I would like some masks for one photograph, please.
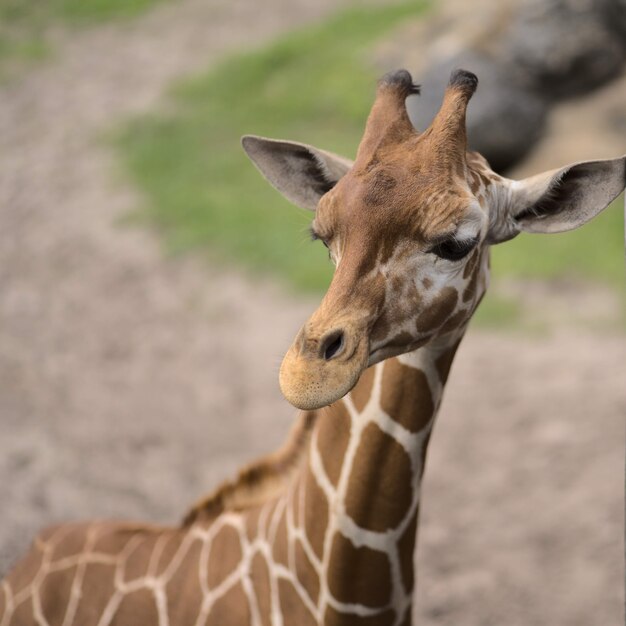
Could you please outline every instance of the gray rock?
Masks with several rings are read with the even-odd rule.
[[[547,105],[542,98],[524,86],[515,74],[507,71],[495,60],[481,53],[468,52],[431,65],[423,76],[415,77],[422,86],[422,96],[407,99],[407,107],[412,123],[421,131],[429,125],[440,106],[445,88],[452,70],[460,67],[472,71],[478,76],[479,86],[469,105],[467,115],[468,141],[470,149],[478,151],[485,156],[496,171],[504,171],[522,158],[533,146],[542,134],[547,114]]]
[[[504,42],[507,63],[525,73],[530,84],[547,96],[562,97],[584,93],[618,75],[626,53],[622,38],[610,24],[619,16],[626,21],[620,10],[626,8],[623,0],[534,0],[523,5],[513,20]]]
[[[611,30],[616,33],[621,40],[622,45],[626,47],[626,0],[601,0],[601,5],[607,24]]]

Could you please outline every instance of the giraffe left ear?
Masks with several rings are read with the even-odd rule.
[[[519,181],[508,181],[508,202],[504,210],[490,230],[489,243],[497,243],[508,240],[522,231],[537,233],[556,233],[575,229],[589,221],[603,210],[623,191],[626,184],[626,156],[615,159],[591,161],[577,163],[555,170],[550,171]]]
[[[256,167],[267,180],[290,201],[303,208],[315,210],[319,199],[335,185],[341,177],[347,173],[353,164],[350,160],[330,152],[305,144],[289,141],[270,139],[252,135],[247,135],[242,138],[243,148]]]

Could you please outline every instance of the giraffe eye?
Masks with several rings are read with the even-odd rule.
[[[309,226],[309,234],[312,241],[321,241],[328,249],[328,245],[326,242],[314,228],[312,225],[310,228]]]
[[[314,229],[313,227],[310,227],[309,231],[310,235],[312,241],[321,241],[328,251],[328,253],[329,259],[333,260],[332,259],[329,246],[326,240],[321,237]]]
[[[434,246],[430,251],[440,258],[452,261],[457,261],[463,258],[476,246],[478,239],[474,238],[460,241],[454,238],[450,238]]]

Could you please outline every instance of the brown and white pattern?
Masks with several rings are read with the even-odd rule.
[[[38,537],[30,554],[2,584],[3,618],[0,625],[35,623],[48,625],[119,624],[133,623],[167,625],[234,624],[409,624],[413,589],[413,552],[419,505],[419,488],[426,448],[455,346],[441,351],[422,350],[369,368],[353,392],[330,408],[301,418],[315,423],[296,470],[282,494],[243,511],[227,511],[208,521],[197,511],[195,521],[178,529],[105,522],[59,526]],[[400,396],[388,393],[394,384],[406,389]]]
[[[262,173],[291,200],[314,210],[313,233],[327,245],[337,270],[321,306],[304,325],[282,363],[280,378],[283,393],[302,413],[285,447],[243,470],[237,478],[194,506],[178,529],[108,522],[68,525],[42,532],[30,551],[1,584],[0,626],[204,626],[341,626],[409,626],[415,581],[413,559],[427,446],[456,349],[489,283],[489,246],[510,239],[520,231],[557,232],[582,225],[607,206],[624,188],[626,158],[575,164],[522,181],[509,181],[492,172],[482,157],[466,151],[465,109],[478,83],[474,75],[461,69],[452,74],[442,107],[431,126],[420,134],[410,126],[404,100],[418,91],[406,70],[382,78],[355,162],[303,144],[252,137],[244,138],[244,147]]]

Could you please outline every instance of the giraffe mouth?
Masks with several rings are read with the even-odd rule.
[[[386,359],[391,357],[396,356],[400,353],[400,350],[388,347],[380,347],[371,352],[368,360],[367,367],[372,366]]]
[[[404,342],[392,341],[376,348],[370,352],[367,367],[372,366],[384,360],[397,356],[411,352],[425,345],[431,338],[431,334],[417,339],[411,339],[407,338]]]

